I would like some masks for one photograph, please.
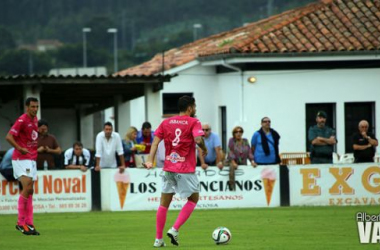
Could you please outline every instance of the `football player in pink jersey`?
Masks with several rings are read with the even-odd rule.
[[[33,221],[33,182],[37,180],[37,169],[36,165],[38,136],[38,123],[37,114],[39,106],[38,99],[30,97],[25,100],[26,112],[18,118],[8,133],[6,139],[15,149],[12,156],[12,164],[14,172],[14,176],[21,184],[22,189],[18,201],[18,219],[16,229],[26,235],[40,235],[38,231],[35,229]]]
[[[157,211],[156,220],[156,239],[154,243],[154,247],[161,247],[165,246],[163,239],[163,231],[166,221],[167,213],[174,194],[177,193],[183,198],[189,199],[180,212],[173,226],[167,233],[171,240],[171,244],[179,245],[178,236],[178,230],[188,219],[194,210],[199,199],[199,182],[195,174],[196,162],[196,144],[201,148],[204,155],[207,155],[207,149],[204,143],[203,137],[204,133],[202,129],[200,121],[194,117],[196,112],[196,106],[194,97],[184,96],[178,100],[179,115],[167,119],[162,122],[154,133],[155,136],[152,145],[149,156],[144,166],[152,169],[152,162],[155,156],[159,142],[163,139],[165,146],[164,174],[162,178],[163,184],[160,205]]]

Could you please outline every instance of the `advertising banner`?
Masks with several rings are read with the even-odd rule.
[[[290,200],[290,205],[323,205],[327,206],[358,205],[380,205],[380,163],[363,163],[361,164],[341,164],[337,165],[327,164],[322,164],[295,166],[289,166]]]
[[[229,178],[229,168],[227,167],[220,171],[215,167],[210,167],[205,171],[197,167],[196,174],[200,183],[200,199],[196,207],[205,209],[226,208],[261,207],[275,207],[280,205],[279,172],[279,165],[273,166],[259,166],[256,168],[249,166],[240,166],[236,171],[236,191],[231,191],[228,184]],[[103,169],[101,172],[101,192],[102,210],[120,211],[133,210],[155,210],[160,204],[162,169],[153,169],[149,170],[132,168],[127,170],[121,175],[117,169]],[[187,200],[175,195],[173,198],[170,209],[181,209]]]
[[[91,175],[90,170],[84,173],[80,171],[62,170],[55,171],[38,171],[38,179],[34,184],[33,206],[35,213],[60,212],[82,212],[91,211],[92,202],[91,193]],[[9,182],[0,175],[0,214],[17,214],[17,206],[20,192],[18,182]]]

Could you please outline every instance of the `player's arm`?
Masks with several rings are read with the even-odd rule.
[[[205,145],[204,141],[203,136],[196,136],[194,139],[199,148],[202,150],[202,155],[205,156],[208,154],[208,151],[206,146]]]
[[[12,134],[8,133],[6,137],[7,142],[11,144],[14,148],[23,154],[26,154],[30,152],[25,148],[20,147],[16,141],[15,140]]]
[[[149,169],[153,167],[153,159],[155,159],[155,156],[157,151],[158,145],[162,139],[160,138],[156,135],[153,140],[150,151],[147,161],[144,163],[143,164],[145,167]]]

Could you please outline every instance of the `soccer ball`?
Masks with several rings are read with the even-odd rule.
[[[218,227],[213,231],[212,236],[213,239],[217,245],[222,244],[227,244],[231,239],[232,235],[230,231],[225,227]]]

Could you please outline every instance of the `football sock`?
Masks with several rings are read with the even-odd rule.
[[[158,211],[157,209],[156,220],[156,239],[162,239],[163,237],[163,230],[165,226],[167,215],[168,208],[167,208],[163,206],[159,206]]]
[[[174,229],[178,231],[181,226],[185,223],[192,213],[196,206],[196,203],[192,202],[193,201],[188,201],[184,206],[180,212],[176,221],[174,225],[173,226]]]
[[[20,194],[18,201],[18,225],[25,225],[26,213],[27,209],[27,205],[28,199],[24,197]]]
[[[25,220],[26,224],[30,225],[34,225],[33,222],[33,196],[31,195],[30,194],[27,201],[26,212],[26,216]]]

